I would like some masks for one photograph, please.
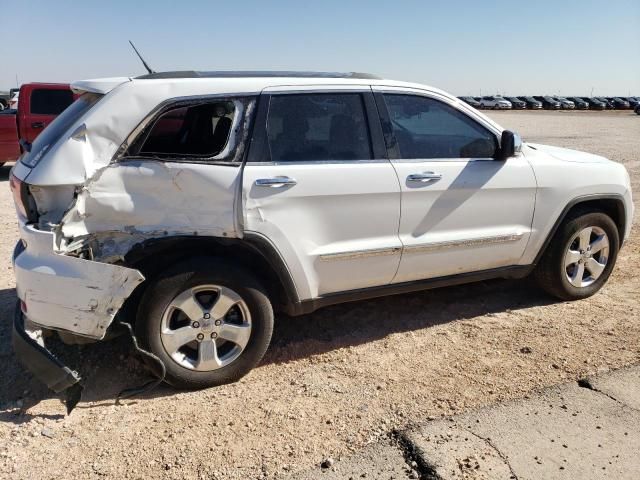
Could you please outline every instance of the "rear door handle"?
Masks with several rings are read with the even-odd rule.
[[[281,188],[287,186],[292,186],[297,184],[297,181],[295,179],[285,176],[278,176],[270,178],[257,179],[254,185],[262,187]]]
[[[31,122],[31,127],[35,129],[40,129],[45,127],[45,126],[44,122],[33,122],[32,124]]]
[[[426,182],[430,181],[442,179],[442,174],[428,171],[430,172],[427,172],[411,174],[407,177],[408,182],[409,181]]]

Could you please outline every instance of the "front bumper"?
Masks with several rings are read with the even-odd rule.
[[[25,249],[16,249],[13,260],[18,298],[25,303],[28,320],[38,326],[53,330],[60,330],[97,340],[102,339],[119,309],[138,284],[145,279],[138,270],[110,264],[91,261],[54,252],[54,233],[39,230],[30,225],[21,224],[19,229]]]

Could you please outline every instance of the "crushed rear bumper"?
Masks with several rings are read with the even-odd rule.
[[[67,412],[71,411],[79,401],[82,389],[79,374],[63,364],[45,347],[40,329],[25,326],[25,318],[18,301],[15,309],[12,338],[13,348],[17,358],[36,378],[44,383],[52,390],[57,393],[64,392],[66,397]]]
[[[82,388],[78,373],[65,366],[46,348],[42,334],[43,329],[68,332],[74,335],[96,340],[102,339],[123,303],[144,278],[139,271],[121,266],[87,260],[54,252],[54,236],[52,232],[38,230],[34,226],[21,223],[20,228],[21,239],[14,250],[13,260],[18,300],[14,317],[12,338],[14,351],[19,361],[41,381],[57,393],[63,392],[66,398],[67,412],[71,411],[80,399]]]
[[[39,230],[31,225],[20,224],[20,232],[23,248],[16,248],[13,260],[18,298],[24,302],[28,319],[36,325],[51,330],[59,330],[96,340],[104,338],[108,328],[124,302],[144,278],[138,270],[112,264],[88,260],[54,252],[54,232]]]

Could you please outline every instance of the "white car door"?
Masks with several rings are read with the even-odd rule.
[[[403,246],[403,254],[394,283],[493,269],[517,264],[523,253],[530,235],[536,192],[536,181],[531,167],[521,154],[503,161],[494,159],[498,143],[498,130],[455,101],[441,95],[422,92],[374,88],[383,120],[383,127],[394,143],[390,153],[401,184],[402,194],[402,209],[399,233]]]
[[[398,228],[400,217],[400,187],[395,171],[387,158],[374,99],[369,86],[304,87],[291,93],[291,87],[266,89],[261,96],[250,150],[243,174],[243,230],[265,236],[278,250],[291,272],[300,298],[309,299],[336,292],[389,284],[398,268],[401,252]]]

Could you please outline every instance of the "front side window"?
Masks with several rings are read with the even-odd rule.
[[[385,94],[384,98],[388,109],[393,131],[399,146],[401,158],[411,159],[476,158],[494,158],[497,147],[497,137],[487,129],[461,112],[437,100],[425,97],[400,94]]]
[[[372,158],[371,143],[362,96],[357,93],[322,93],[318,94],[303,94],[275,95],[271,98],[267,120],[267,136],[272,162],[335,160],[363,160]]]
[[[30,114],[58,115],[64,111],[74,100],[72,91],[67,89],[62,90],[48,89],[34,89],[31,93],[31,101]]]
[[[218,155],[223,151],[229,140],[236,111],[236,107],[233,101],[225,100],[188,106],[182,106],[170,109],[164,113],[155,121],[145,137],[137,155],[143,156],[174,157],[213,157]]]

